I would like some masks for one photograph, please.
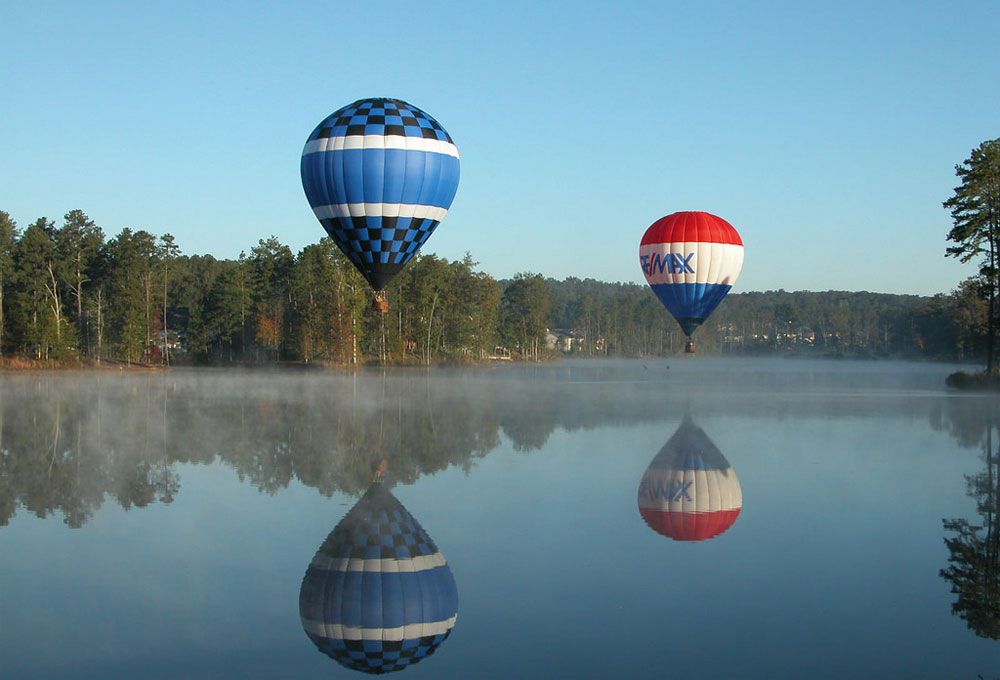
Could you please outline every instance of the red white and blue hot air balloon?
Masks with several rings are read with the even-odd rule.
[[[681,541],[698,541],[712,538],[728,530],[736,521],[742,509],[742,489],[735,472],[723,455],[701,428],[694,424],[690,417],[686,417],[677,431],[666,443],[645,471],[638,489],[638,503],[640,514],[648,525],[659,534]]]
[[[330,237],[372,286],[377,298],[384,300],[384,289],[392,279],[413,257],[445,216],[456,194],[460,175],[459,153],[449,134],[435,119],[417,107],[398,99],[370,98],[356,101],[336,111],[319,123],[307,140],[301,157],[301,175],[304,191],[311,207]]]
[[[695,331],[715,310],[736,282],[743,265],[744,251],[742,240],[736,229],[724,219],[706,212],[677,212],[657,220],[646,231],[640,243],[639,256],[640,264],[647,281],[660,301],[675,318],[689,339]]]
[[[457,619],[458,596],[454,578],[446,560],[422,527],[380,481],[376,481],[334,529],[315,555],[302,582],[299,599],[300,618],[305,632],[320,651],[350,669],[376,674],[405,669],[432,654],[449,635]]]

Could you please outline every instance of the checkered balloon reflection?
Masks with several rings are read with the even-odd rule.
[[[403,669],[431,655],[449,635],[457,619],[458,595],[453,575],[444,557],[424,530],[395,497],[380,482],[376,482],[333,530],[312,560],[301,586],[299,604],[301,621],[306,634],[322,652],[348,668],[370,673],[383,673]]]

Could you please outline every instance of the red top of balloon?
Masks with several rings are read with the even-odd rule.
[[[675,212],[658,220],[646,230],[640,244],[683,242],[701,242],[743,245],[742,239],[736,229],[726,220],[706,212],[696,211]]]

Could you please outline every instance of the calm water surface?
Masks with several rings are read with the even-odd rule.
[[[152,375],[14,375],[0,379],[0,675],[13,678],[259,678],[362,677],[316,649],[300,619],[300,588],[309,618],[321,616],[302,580],[319,547],[368,487],[379,459],[389,462],[385,485],[447,558],[457,591],[457,623],[433,654],[401,671],[408,677],[893,677],[990,678],[1000,676],[1000,541],[996,524],[997,464],[989,465],[984,447],[996,448],[1000,401],[947,392],[942,382],[954,366],[884,363],[698,359],[642,362],[566,362],[549,365],[349,373],[189,371]],[[703,474],[737,479],[741,498],[708,540],[695,541],[698,528],[675,517],[652,530],[640,513],[640,483],[647,474],[646,506],[662,496],[679,503],[701,487],[668,481],[670,465],[698,459],[684,447],[714,452]]]

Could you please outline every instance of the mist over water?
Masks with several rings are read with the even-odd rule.
[[[319,545],[368,487],[380,459],[388,460],[387,486],[446,556],[458,590],[457,623],[433,655],[402,671],[408,677],[570,677],[630,675],[745,677],[975,677],[998,669],[1000,617],[988,586],[1000,588],[995,548],[995,464],[988,464],[983,447],[996,447],[997,401],[991,397],[947,392],[943,380],[955,367],[936,364],[694,358],[349,372],[185,370],[146,374],[83,373],[0,376],[0,583],[0,656],[14,677],[286,677],[355,675],[315,649],[299,620],[299,587]],[[740,478],[743,505],[734,523],[709,541],[672,540],[649,529],[637,506],[637,491],[650,463],[688,417]],[[696,486],[667,487],[676,501]]]

